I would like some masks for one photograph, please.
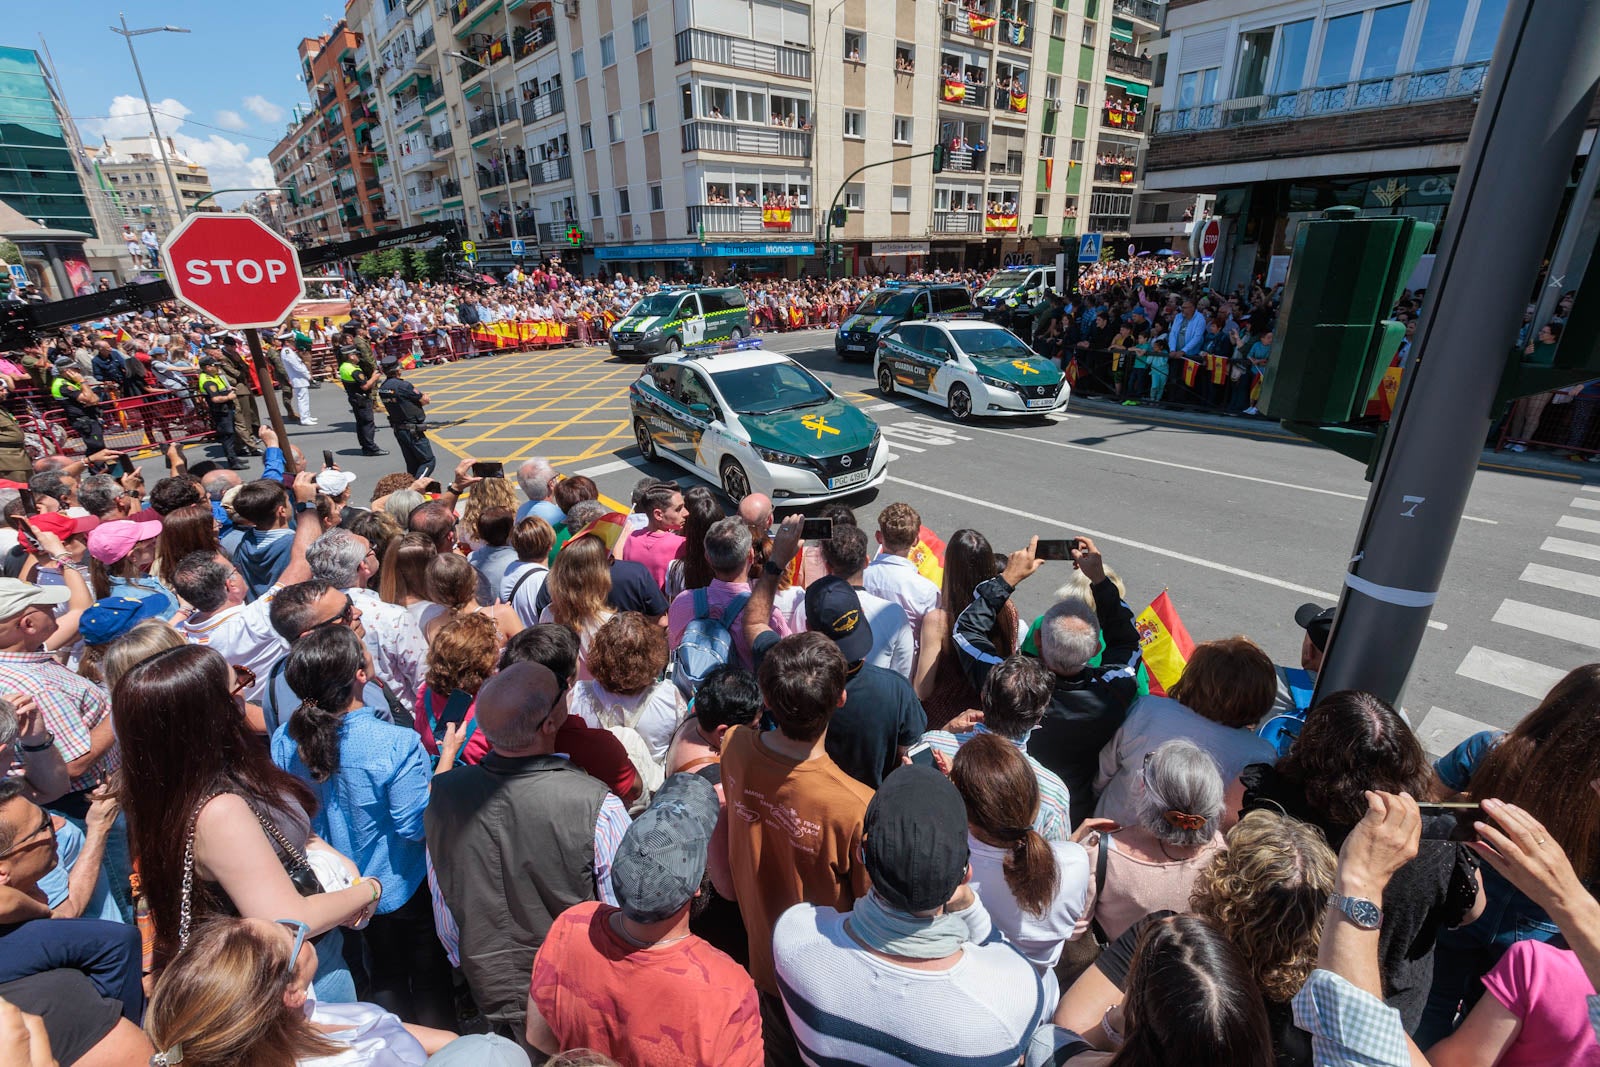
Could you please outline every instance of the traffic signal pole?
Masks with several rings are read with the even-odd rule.
[[[1548,243],[1600,76],[1600,5],[1589,0],[1511,0],[1487,75],[1432,273],[1430,290],[1355,545],[1317,689],[1318,698],[1338,690],[1360,688],[1397,704],[1431,614],[1490,424],[1491,411],[1527,302],[1528,292]]]
[[[826,278],[831,281],[833,277],[832,232],[832,220],[834,209],[838,207],[838,202],[849,182],[866,169],[934,155],[936,148],[925,151],[914,153],[886,160],[865,164],[850,173],[837,188],[825,220],[824,235],[824,244],[827,251]]]

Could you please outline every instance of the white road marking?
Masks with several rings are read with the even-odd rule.
[[[1433,705],[1415,730],[1426,753],[1436,757],[1444,755],[1470,736],[1483,730],[1493,728],[1488,724]]]
[[[1562,516],[1557,523],[1558,528],[1566,529],[1589,533],[1600,533],[1600,520],[1568,516]]]
[[[1506,599],[1497,610],[1492,621],[1530,631],[1541,635],[1600,649],[1600,620],[1514,600]]]
[[[1474,645],[1463,660],[1456,673],[1464,677],[1536,699],[1542,699],[1563,676],[1565,672],[1547,665]]]
[[[642,456],[626,457],[581,470],[575,473],[592,478],[620,471],[630,467],[641,468],[648,462]]]
[[[912,453],[923,453],[927,449],[911,445],[899,439],[898,434],[893,440],[893,447],[899,450]]]
[[[1520,580],[1553,588],[1569,590],[1591,596],[1600,597],[1600,576],[1534,563],[1529,563],[1520,576]]]
[[[945,435],[927,432],[922,426],[906,424],[880,426],[885,435],[890,435],[897,444],[903,439],[933,446],[946,446],[954,442]]]
[[[885,402],[862,409],[869,413],[875,413],[899,408],[902,406],[893,402]]]
[[[1600,500],[1589,498],[1575,498],[1570,502],[1569,507],[1583,510],[1600,511]]]
[[[1587,559],[1600,561],[1600,545],[1552,537],[1546,539],[1541,546],[1541,550]]]
[[[1582,491],[1596,493],[1600,493],[1600,484],[1585,484],[1580,487]]]

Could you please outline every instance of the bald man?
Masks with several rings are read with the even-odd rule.
[[[535,956],[555,917],[575,903],[597,899],[616,904],[610,885],[610,865],[630,821],[624,804],[598,781],[555,753],[555,738],[565,714],[561,683],[542,663],[513,663],[484,683],[477,696],[474,721],[492,747],[477,765],[458,766],[436,779],[425,817],[427,844],[445,907],[434,910],[438,931],[453,961],[463,969],[477,1004],[492,1022],[524,1031],[528,979]]]
[[[750,530],[753,538],[758,540],[766,537],[772,523],[773,513],[773,504],[769,497],[760,493],[750,493],[739,502],[738,509],[739,518]]]

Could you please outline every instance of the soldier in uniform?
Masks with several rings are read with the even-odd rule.
[[[82,372],[70,357],[58,357],[55,363],[55,376],[50,383],[50,394],[62,408],[68,423],[84,443],[86,456],[104,450],[103,430],[98,410],[100,400],[94,389],[86,384]]]
[[[219,360],[208,351],[198,361],[197,389],[207,406],[218,440],[224,451],[226,465],[232,470],[244,469],[246,465],[238,456],[235,423],[235,390],[219,372]]]
[[[368,372],[363,369],[360,352],[355,344],[344,343],[338,349],[338,376],[345,389],[356,424],[357,436],[364,456],[386,456],[389,452],[378,447],[375,437],[375,425],[372,392],[378,381],[379,375],[375,366]]]
[[[22,483],[26,483],[33,473],[32,465],[24,446],[24,433],[18,421],[4,405],[13,392],[11,379],[0,376],[0,478]]]
[[[263,455],[264,447],[258,436],[260,420],[255,401],[257,391],[249,364],[234,342],[230,341],[225,347],[207,341],[202,350],[216,359],[234,394],[235,422],[240,451],[248,455]]]
[[[385,378],[378,391],[409,472],[413,477],[420,478],[432,474],[436,461],[432,448],[426,436],[425,407],[431,399],[402,378],[399,360],[392,354],[383,358],[382,367]]]

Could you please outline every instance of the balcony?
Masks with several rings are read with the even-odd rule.
[[[395,114],[395,122],[403,127],[414,123],[419,120],[430,105],[442,98],[442,91],[429,87],[398,103]]]
[[[436,44],[436,37],[435,30],[431,26],[416,37],[415,46],[416,54],[420,57],[422,53]]]
[[[492,171],[487,168],[481,166],[476,169],[476,185],[480,192],[491,189],[497,188],[506,184],[504,171],[496,170]]]
[[[1114,12],[1144,21],[1159,28],[1162,24],[1164,5],[1153,0],[1111,0]]]
[[[350,165],[351,157],[347,152],[333,151],[328,154],[328,162],[331,169],[336,170],[346,168]]]
[[[462,197],[461,186],[459,181],[452,179],[444,179],[439,182],[437,186],[440,192],[442,199],[452,199]]]
[[[556,43],[555,22],[550,19],[542,19],[534,22],[530,27],[519,27],[514,30],[513,40],[516,58],[520,60],[536,53],[546,47]]]
[[[985,217],[982,211],[937,211],[933,213],[933,232],[953,234],[979,234],[984,233]]]
[[[807,80],[812,77],[812,54],[810,50],[755,41],[700,29],[687,29],[676,34],[676,62],[680,64],[696,61]]]
[[[339,219],[342,224],[348,227],[361,225],[362,221],[362,216],[359,208],[347,207],[340,210]]]
[[[496,128],[500,122],[496,107],[491,106],[469,121],[469,135],[474,138]]]
[[[963,107],[984,110],[988,109],[989,89],[988,84],[967,84],[956,78],[947,77],[942,80],[937,91],[939,100],[943,105]]]
[[[453,148],[453,134],[449,130],[431,136],[430,143],[435,152],[443,152]]]
[[[1100,127],[1114,131],[1126,133],[1143,133],[1146,128],[1147,117],[1142,109],[1138,112],[1127,109],[1123,106],[1102,107]]]
[[[324,110],[332,106],[336,100],[336,93],[332,85],[320,87],[315,98],[318,110]]]
[[[528,181],[528,167],[525,161],[512,161],[508,168],[509,181],[512,183]]]
[[[414,194],[408,194],[405,201],[412,212],[437,211],[441,204],[441,198],[438,189],[434,188]]]
[[[406,173],[423,167],[433,162],[436,158],[435,153],[430,145],[425,141],[418,145],[411,145],[408,150],[402,150],[399,159],[399,168],[401,173]]]
[[[483,4],[486,0],[453,0],[450,6],[453,24],[459,24]]]
[[[940,6],[941,30],[944,35],[989,43],[994,40],[998,21],[990,5],[980,4],[976,10],[970,10],[952,0],[945,0]]]
[[[810,207],[789,208],[789,221],[783,225],[777,216],[758,206],[720,205],[688,206],[688,235],[697,236],[702,233],[709,235],[796,233],[806,235],[813,233],[813,215]]]
[[[563,90],[557,87],[522,103],[521,108],[521,121],[526,125],[564,113],[564,99]]]
[[[1159,113],[1156,128],[1159,133],[1179,133],[1205,131],[1349,113],[1373,109],[1425,104],[1447,99],[1473,96],[1481,90],[1488,66],[1487,62],[1468,66],[1436,69],[1326,87],[1309,88],[1287,93],[1242,98]]]
[[[1093,169],[1093,180],[1097,182],[1112,183],[1123,185],[1131,185],[1137,181],[1137,167],[1131,163],[1122,164],[1114,163],[1097,163]]]
[[[1003,16],[999,19],[999,33],[998,38],[1001,45],[1028,50],[1032,48],[1032,33],[1031,28],[1027,22],[1020,19]]]
[[[683,152],[710,151],[801,159],[810,159],[812,131],[760,126],[712,120],[700,120],[682,124],[682,148]]]
[[[981,174],[985,172],[985,152],[976,152],[969,147],[951,149],[947,152],[944,170],[948,172]]]
[[[484,39],[475,34],[473,45],[468,50],[473,62],[477,65],[471,73],[462,78],[462,85],[467,84],[484,74],[489,67],[511,56],[510,46],[506,37],[502,35]]]
[[[994,104],[995,109],[1004,113],[1021,115],[1027,113],[1030,99],[1025,91],[1020,92],[1008,89],[997,88],[995,95]]]
[[[570,156],[562,156],[542,162],[535,162],[530,165],[528,178],[534,186],[541,185],[572,178]]]
[[[1107,65],[1109,70],[1145,81],[1152,80],[1153,61],[1149,58],[1137,56],[1113,50],[1107,54]]]

